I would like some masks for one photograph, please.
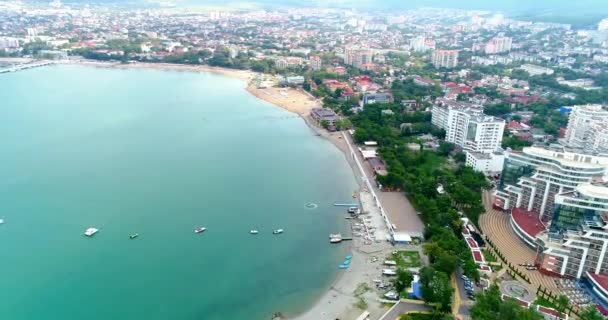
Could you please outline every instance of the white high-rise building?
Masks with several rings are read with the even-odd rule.
[[[446,141],[451,142],[461,147],[466,151],[484,153],[491,153],[500,148],[505,125],[505,121],[496,117],[484,115],[480,108],[466,105],[450,105],[439,103],[433,107],[431,122],[446,131]]]
[[[505,126],[505,120],[483,114],[481,107],[469,104],[450,101],[439,101],[432,109],[432,117],[431,122],[435,125],[445,130],[446,134],[445,141],[453,143],[461,147],[466,152],[466,165],[474,169],[487,175],[495,174],[501,171],[505,157],[501,147],[502,139]]]
[[[369,49],[365,49],[354,47],[346,47],[344,55],[344,62],[345,64],[354,66],[361,69],[364,65],[372,63],[373,55],[373,51]]]
[[[322,66],[322,61],[321,57],[317,56],[311,56],[309,59],[309,66],[311,69],[316,71],[321,70]]]
[[[496,37],[488,42],[485,46],[485,53],[488,54],[494,54],[508,52],[511,50],[512,46],[512,38],[503,36],[498,36],[500,37]]]
[[[416,52],[423,52],[429,49],[426,45],[426,37],[424,36],[417,36],[410,41],[410,49]]]
[[[431,59],[433,65],[437,68],[453,68],[457,66],[458,62],[458,50],[438,50],[433,51]]]
[[[590,152],[601,153],[608,153],[608,111],[601,106],[602,105],[586,105],[574,106],[570,114],[564,142],[568,147],[579,148]]]

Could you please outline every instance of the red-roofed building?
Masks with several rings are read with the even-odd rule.
[[[511,226],[514,232],[531,247],[536,247],[535,241],[536,235],[545,230],[546,228],[542,221],[539,218],[538,214],[519,208],[513,208],[511,211]]]
[[[508,130],[513,131],[528,131],[530,130],[530,126],[527,125],[516,121],[512,120],[507,125]]]
[[[349,100],[354,94],[354,90],[353,90],[350,88],[346,88],[342,90],[341,95],[342,100]]]
[[[481,264],[486,262],[485,261],[481,252],[482,251],[476,250],[472,250],[471,252],[475,263],[477,264]]]
[[[347,83],[341,82],[337,80],[329,79],[325,79],[327,80],[323,80],[323,85],[325,85],[328,89],[332,91],[332,92],[337,90],[338,89],[344,89],[349,88],[349,85]]]
[[[538,305],[536,309],[537,309],[537,311],[543,315],[546,320],[567,320],[569,315],[561,313],[554,309]]]
[[[471,237],[466,237],[465,239],[469,248],[472,250],[480,249],[476,241]]]

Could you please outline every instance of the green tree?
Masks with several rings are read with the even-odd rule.
[[[450,311],[451,301],[453,290],[449,277],[446,273],[437,271],[431,267],[423,267],[420,272],[420,279],[422,295],[425,302],[432,305],[438,312],[446,312]]]
[[[438,153],[443,156],[447,156],[448,155],[454,150],[455,146],[454,144],[446,141],[440,141],[439,146],[437,150]]]
[[[413,280],[413,274],[410,272],[402,268],[398,268],[396,274],[397,272],[397,278],[395,282],[395,287],[398,292],[403,296],[406,296],[406,290],[410,287],[411,283]]]
[[[570,302],[567,296],[562,294],[555,300],[556,309],[560,312],[565,312],[566,308],[569,306]]]
[[[586,308],[585,308],[581,314],[579,319],[588,320],[603,320],[605,319],[600,313],[595,306],[590,306]]]
[[[541,320],[544,318],[538,313],[531,309],[523,308],[512,299],[502,300],[500,291],[496,285],[493,285],[483,293],[477,296],[477,300],[471,311],[472,320]]]

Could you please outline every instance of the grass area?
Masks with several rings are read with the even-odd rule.
[[[435,320],[437,316],[430,313],[410,313],[408,314],[404,314],[400,316],[399,320]],[[444,317],[440,317],[438,318],[444,319]]]
[[[391,255],[391,258],[396,262],[399,267],[406,268],[418,268],[422,266],[420,255],[418,251],[408,251],[402,250],[396,252]]]
[[[557,308],[553,303],[549,301],[544,298],[540,297],[537,297],[535,301],[534,300],[534,304],[540,305],[545,307],[554,308],[552,309],[557,309]]]
[[[489,249],[482,249],[482,251],[484,258],[487,262],[496,262],[497,260],[494,254],[493,256],[491,252]]]
[[[370,289],[367,283],[359,283],[357,287],[354,292],[354,295],[358,297],[362,295]]]
[[[504,268],[500,265],[491,265],[492,270],[495,272],[497,272],[503,269]]]
[[[355,305],[358,309],[362,310],[366,310],[368,306],[364,299],[360,298],[359,298],[358,302]]]

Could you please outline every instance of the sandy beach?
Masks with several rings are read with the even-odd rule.
[[[303,117],[308,116],[313,108],[322,107],[321,103],[316,99],[299,89],[287,88],[278,88],[274,87],[270,88],[258,88],[253,84],[249,84],[247,87],[247,91],[259,98],[282,108],[286,110],[297,114]]]
[[[289,111],[304,117],[309,115],[312,108],[321,107],[320,102],[312,96],[298,89],[273,87],[269,88],[257,88],[252,80],[259,74],[249,70],[241,70],[224,68],[201,65],[188,65],[161,63],[136,63],[124,64],[112,62],[103,62],[87,60],[79,60],[77,61],[69,61],[61,63],[84,65],[99,67],[105,67],[131,69],[148,69],[167,70],[197,72],[206,72],[228,76],[242,80],[247,91],[258,98]]]

